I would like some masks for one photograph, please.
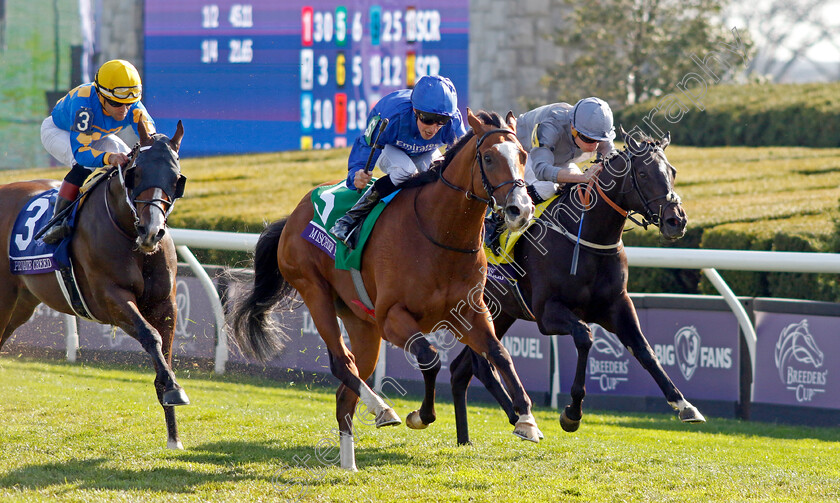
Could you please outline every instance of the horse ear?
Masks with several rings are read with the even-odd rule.
[[[619,125],[619,134],[622,138],[626,137],[627,133],[624,129],[623,126],[624,125]]]
[[[181,119],[177,125],[175,135],[171,138],[169,143],[171,147],[175,152],[179,151],[181,140],[183,136],[184,130]]]
[[[507,125],[514,131],[516,131],[516,122],[517,124],[516,118],[513,113],[511,109],[507,114],[505,118]]]
[[[621,127],[620,131],[626,145],[628,149],[635,154],[641,153],[643,149],[640,143],[630,134],[625,131]]]
[[[475,133],[477,133],[483,126],[480,120],[474,115],[469,107],[467,109],[467,116],[468,122]]]
[[[661,148],[664,150],[669,145],[671,140],[670,133],[671,132],[667,132],[665,136],[661,141]]]
[[[150,137],[146,128],[145,121],[141,119],[137,124],[138,134],[140,141],[141,145],[147,145],[150,141]]]

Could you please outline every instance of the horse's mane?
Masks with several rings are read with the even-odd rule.
[[[458,153],[475,134],[471,128],[465,135],[460,138],[445,152],[443,160],[437,162],[427,171],[415,174],[400,185],[400,188],[409,188],[421,186],[436,181]],[[490,125],[496,128],[504,128],[506,126],[501,116],[495,112],[489,112],[481,110],[476,113],[476,116],[483,124]]]

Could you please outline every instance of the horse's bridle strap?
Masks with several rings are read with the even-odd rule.
[[[577,243],[578,242],[583,246],[597,250],[609,251],[617,249],[624,245],[621,239],[616,243],[609,245],[605,245],[591,242],[583,239],[579,239],[577,235],[564,228],[561,223],[540,219],[539,220],[540,222],[550,229],[564,236],[573,242]]]

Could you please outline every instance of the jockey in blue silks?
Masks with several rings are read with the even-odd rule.
[[[372,166],[378,168],[386,174],[375,182],[351,209],[335,223],[330,232],[352,249],[357,243],[359,230],[364,219],[379,201],[392,193],[413,174],[429,170],[432,162],[443,157],[438,148],[444,145],[450,145],[466,133],[462,117],[457,107],[457,93],[450,79],[436,75],[420,77],[413,89],[398,90],[383,97],[368,114],[366,131],[354,141],[348,163],[348,174],[346,183],[349,188],[364,189],[373,176],[364,169],[373,148]],[[373,144],[381,121],[386,118],[390,121],[379,137],[379,145],[383,146],[381,150],[375,149]]]
[[[121,166],[128,162],[129,146],[116,134],[125,128],[130,128],[138,135],[138,124],[142,121],[149,135],[155,134],[155,124],[141,101],[142,85],[139,73],[132,64],[124,60],[112,60],[103,64],[97,72],[94,81],[78,86],[57,102],[49,116],[41,124],[41,142],[49,153],[62,164],[72,167],[61,184],[53,215],[57,215],[74,201],[79,193],[81,185],[94,169],[106,165]],[[66,218],[46,231],[42,240],[47,243],[57,243],[71,232]]]

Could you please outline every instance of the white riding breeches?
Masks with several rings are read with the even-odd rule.
[[[70,132],[59,128],[55,124],[51,116],[47,116],[42,123],[40,132],[42,143],[47,152],[63,165],[71,167],[75,161],[70,140]],[[131,150],[125,142],[117,136],[112,134],[91,142],[91,148],[104,152],[129,154]],[[94,169],[92,166],[88,169]]]
[[[443,158],[438,148],[414,157],[410,157],[402,150],[392,145],[385,145],[380,156],[377,160],[375,166],[390,176],[392,182],[397,185],[403,182],[416,173],[427,171],[435,160]]]

